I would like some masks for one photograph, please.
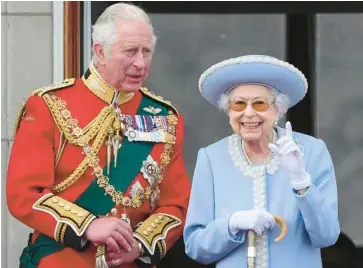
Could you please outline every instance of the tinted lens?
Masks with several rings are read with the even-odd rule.
[[[247,103],[243,101],[237,100],[239,101],[232,101],[230,104],[230,109],[235,110],[233,111],[237,111],[239,112],[245,110],[247,106]]]
[[[269,104],[267,102],[261,101],[257,101],[252,103],[252,108],[256,111],[262,112],[267,110],[269,108]]]

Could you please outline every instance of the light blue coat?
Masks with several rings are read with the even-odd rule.
[[[273,157],[271,163],[266,167],[250,167],[241,149],[241,140],[237,135],[233,135],[207,147],[199,150],[196,166],[193,179],[191,197],[184,232],[186,252],[192,259],[204,264],[217,262],[217,268],[240,268],[247,267],[247,231],[240,231],[235,237],[230,233],[228,226],[230,216],[236,211],[257,208],[265,209],[274,215],[281,216],[288,224],[288,234],[283,240],[277,243],[272,240],[280,233],[279,225],[275,226],[272,230],[258,238],[257,257],[257,268],[322,268],[320,253],[320,248],[329,246],[335,243],[340,233],[338,215],[337,192],[334,168],[330,155],[325,144],[322,140],[306,135],[294,132],[293,137],[304,152],[304,159],[307,171],[311,176],[311,185],[308,191],[302,196],[292,190],[291,181],[286,171],[279,167],[279,159]],[[277,127],[277,136],[283,135],[285,130]]]

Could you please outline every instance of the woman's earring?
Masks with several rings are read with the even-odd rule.
[[[276,119],[274,123],[275,127],[278,123],[278,120]]]

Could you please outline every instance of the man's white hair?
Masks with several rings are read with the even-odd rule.
[[[157,38],[154,33],[154,30],[149,17],[144,10],[134,5],[126,3],[118,3],[108,7],[99,17],[96,22],[93,26],[92,38],[93,44],[97,43],[101,44],[105,51],[106,55],[110,52],[109,49],[111,45],[117,41],[118,35],[116,25],[116,21],[144,21],[149,25],[152,32],[152,39],[153,47],[155,47]]]
[[[289,108],[289,105],[290,101],[287,95],[283,94],[274,88],[266,86],[265,87],[269,89],[274,99],[274,103],[277,109],[278,113],[278,119],[281,119],[286,113]],[[231,89],[220,97],[220,99],[218,102],[218,108],[227,114],[228,114],[229,109],[229,105],[232,89]]]

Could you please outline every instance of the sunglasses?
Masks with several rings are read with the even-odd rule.
[[[254,110],[258,112],[263,112],[268,110],[271,105],[276,101],[274,100],[273,102],[269,102],[266,100],[254,100],[256,101],[252,101],[251,104],[250,104],[253,109]],[[245,110],[249,104],[249,103],[243,100],[231,100],[229,103],[229,108],[234,111],[240,112]]]

